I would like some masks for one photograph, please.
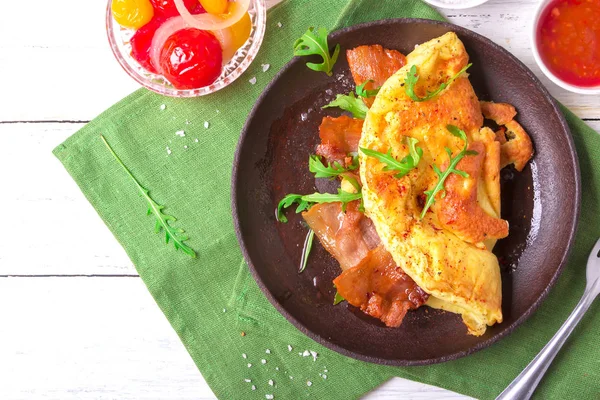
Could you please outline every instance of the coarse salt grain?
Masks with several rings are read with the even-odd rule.
[[[274,381],[273,380],[269,380],[268,383],[270,386],[274,386]]]
[[[314,351],[310,351],[311,356],[312,354],[313,360],[313,361],[317,361],[316,360],[318,356],[318,353]]]
[[[254,385],[253,384],[251,389],[254,390],[252,391],[256,390],[256,386]]]
[[[166,105],[165,104],[161,104],[160,107],[160,109],[164,111],[166,109]]]
[[[281,22],[278,22],[277,25],[279,28],[283,28],[281,27],[283,26]]]
[[[268,362],[264,359],[262,359],[261,362],[262,364],[266,364]]]
[[[188,146],[186,145],[184,145],[184,149],[188,149]]]
[[[252,365],[253,364],[249,363],[247,364],[248,368],[252,367]]]
[[[175,134],[181,137],[185,137],[185,131],[183,130],[178,130],[180,131],[176,131]]]
[[[302,356],[307,357],[311,355],[311,352],[309,350],[305,350],[302,354]]]
[[[197,137],[196,139],[195,137],[194,142],[198,143],[199,141]]]
[[[301,113],[301,119],[302,121],[306,121],[308,118],[308,114],[306,113]]]
[[[247,354],[243,353],[242,356],[245,360],[247,358]]]
[[[226,313],[227,310],[225,309],[227,308],[223,308],[223,313]]]
[[[262,70],[263,72],[267,72],[269,69],[270,68],[270,64],[261,64]]]
[[[327,379],[327,375],[324,374],[322,375],[323,379]]]
[[[169,147],[168,145],[166,148],[167,155],[168,154],[169,156],[172,152],[170,148]]]
[[[187,119],[185,122],[186,125],[189,125],[190,123],[189,119],[188,121]]]
[[[251,381],[251,379],[244,379],[245,382],[250,383]]]
[[[294,348],[290,345],[287,346],[289,352],[290,350],[290,353],[293,349]]]
[[[257,79],[258,78],[254,77],[250,79],[249,82],[249,83],[253,85],[257,83]]]
[[[207,121],[204,122],[204,126],[207,130],[208,129],[210,125],[211,124]]]
[[[279,371],[279,367],[274,368],[277,370],[275,371]]]
[[[289,376],[290,380],[293,380],[293,376]]]
[[[265,352],[267,354],[271,354],[271,353],[270,349],[266,349]]]
[[[311,381],[307,381],[307,386],[310,386],[308,387],[312,386],[312,382]]]
[[[266,394],[265,397],[266,399],[270,400],[274,399],[274,396],[271,394]]]

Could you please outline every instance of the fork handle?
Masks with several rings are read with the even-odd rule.
[[[592,287],[588,287],[581,299],[571,314],[559,330],[534,359],[530,363],[511,383],[495,400],[526,400],[530,398],[553,360],[569,336],[580,321],[592,303],[596,296]]]

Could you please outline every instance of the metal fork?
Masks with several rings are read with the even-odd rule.
[[[600,292],[600,238],[596,243],[588,258],[586,274],[586,288],[582,297],[572,313],[554,336],[531,362],[511,384],[498,396],[496,400],[526,400],[530,398],[553,360],[567,339],[584,315]]]

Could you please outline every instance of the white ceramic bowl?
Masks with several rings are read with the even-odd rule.
[[[455,2],[440,0],[423,0],[426,2],[434,6],[442,8],[451,9],[462,9],[471,8],[483,4],[489,0],[455,0]]]
[[[548,6],[553,0],[541,0],[539,3],[534,15],[533,22],[531,29],[530,39],[534,57],[538,65],[544,74],[553,82],[559,86],[569,91],[582,94],[600,94],[600,86],[590,87],[582,87],[569,84],[558,77],[547,68],[540,55],[537,42],[538,26],[541,16]]]

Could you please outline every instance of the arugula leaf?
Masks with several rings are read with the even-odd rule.
[[[426,101],[431,99],[440,93],[445,89],[455,80],[467,70],[472,64],[470,63],[460,70],[457,74],[452,77],[446,82],[441,84],[438,89],[437,89],[432,92],[427,92],[425,96],[421,98],[414,92],[415,86],[419,80],[419,76],[417,73],[417,68],[414,64],[410,69],[405,80],[405,92],[413,101],[420,102]]]
[[[365,90],[365,86],[370,82],[373,82],[373,80],[367,80],[362,84],[356,87],[356,94],[361,97],[365,98],[374,97],[378,94],[381,88],[379,88],[371,90]]]
[[[299,56],[318,55],[323,58],[323,62],[319,64],[315,63],[306,63],[307,67],[315,71],[320,71],[325,72],[328,76],[332,76],[332,70],[338,58],[340,51],[340,44],[336,45],[332,56],[330,53],[327,39],[328,31],[324,28],[319,28],[315,31],[314,27],[310,27],[294,44],[294,56]]]
[[[336,291],[334,299],[333,305],[336,305],[345,300],[339,293],[339,292]]]
[[[174,216],[164,213],[163,210],[165,206],[159,204],[150,197],[149,190],[145,189],[137,180],[114,151],[102,134],[100,137],[114,158],[129,176],[141,194],[148,204],[147,215],[153,214],[156,219],[155,224],[155,233],[158,233],[162,230],[165,234],[165,242],[167,245],[171,239],[176,250],[180,249],[186,254],[193,258],[196,258],[196,252],[185,243],[189,238],[183,229],[171,226],[171,224],[177,220]]]
[[[277,218],[279,222],[286,223],[288,220],[283,213],[283,209],[291,206],[295,203],[299,203],[295,213],[299,213],[309,209],[312,205],[322,203],[341,202],[344,212],[348,202],[361,199],[363,194],[359,191],[358,193],[351,193],[338,189],[338,194],[324,193],[315,193],[306,195],[290,194],[287,195],[279,202],[277,210]]]
[[[427,211],[435,202],[435,198],[438,193],[442,191],[442,199],[445,195],[444,182],[451,173],[455,173],[465,178],[469,177],[468,173],[455,168],[460,161],[460,160],[466,156],[479,154],[478,152],[471,150],[467,150],[468,144],[466,133],[454,125],[448,125],[446,128],[453,136],[458,137],[465,142],[463,149],[454,157],[452,157],[452,153],[450,149],[446,147],[446,151],[448,154],[450,159],[450,163],[447,169],[443,173],[434,163],[433,166],[434,171],[438,177],[438,181],[434,188],[425,192],[427,199],[420,218],[423,219]]]
[[[358,168],[358,162],[357,157],[354,157],[352,163],[349,167],[345,168],[338,162],[330,163],[326,166],[323,163],[318,155],[311,155],[309,159],[309,170],[314,174],[316,178],[330,178],[332,179]]]
[[[310,252],[312,248],[312,245],[314,237],[314,231],[310,228],[308,232],[304,243],[302,255],[301,260],[301,264],[298,273],[302,273],[305,270]]]
[[[334,100],[321,108],[327,108],[338,107],[344,110],[351,112],[354,118],[365,119],[368,111],[368,108],[360,98],[355,97],[354,92],[351,92],[347,95],[338,94]]]
[[[414,138],[407,138],[409,149],[409,154],[400,161],[396,160],[391,154],[391,148],[387,154],[361,147],[360,150],[366,155],[375,158],[386,165],[383,170],[386,171],[399,171],[399,174],[393,175],[397,178],[400,178],[404,176],[418,165],[423,154],[422,148],[416,146],[418,140]]]

